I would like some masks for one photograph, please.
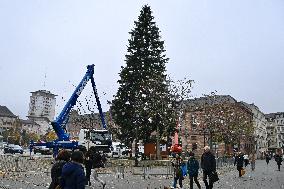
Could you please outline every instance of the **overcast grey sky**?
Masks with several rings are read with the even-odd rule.
[[[219,94],[230,95],[239,101],[254,103],[265,113],[284,111],[284,7],[284,0],[240,0],[236,1],[220,0],[207,0],[151,1],[115,0],[95,1],[51,0],[47,1],[39,0],[11,0],[7,1],[1,0],[0,5],[0,105],[5,105],[15,114],[22,118],[27,117],[30,92],[45,88],[58,95],[57,100],[56,116],[65,104],[62,99],[68,99],[74,90],[74,86],[80,82],[86,71],[86,65],[95,63],[95,80],[103,108],[107,109],[106,101],[111,100],[116,91],[118,86],[116,82],[119,77],[120,68],[124,63],[126,48],[130,36],[128,32],[132,29],[140,13],[141,7],[146,4],[151,6],[156,23],[160,29],[162,38],[165,42],[166,53],[170,60],[167,66],[168,73],[176,80],[185,77],[195,80],[193,95],[198,97],[211,91],[217,90]],[[89,85],[83,94],[87,95],[90,91]]]

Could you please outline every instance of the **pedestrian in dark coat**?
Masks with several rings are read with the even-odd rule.
[[[90,178],[92,167],[93,169],[93,161],[94,161],[93,159],[92,150],[90,150],[86,152],[85,156],[84,165],[85,163],[86,177],[86,183],[84,184],[91,186]]]
[[[190,154],[189,152],[189,159],[187,163],[187,171],[189,175],[190,183],[190,189],[193,189],[193,178],[195,182],[199,189],[201,189],[201,187],[197,179],[198,178],[199,162],[195,159],[194,155],[195,154],[191,152]]]
[[[278,152],[274,157],[278,167],[278,171],[280,171],[280,165],[282,165],[282,160],[283,162],[282,155]]]
[[[207,146],[205,146],[204,149],[205,152],[202,154],[201,161],[201,167],[203,170],[203,180],[205,184],[206,188],[207,189],[212,189],[213,187],[213,183],[209,178],[210,175],[214,172],[216,172],[216,163],[215,156],[210,152],[210,148]],[[208,177],[209,183],[208,185],[207,177]]]
[[[51,183],[49,187],[49,189],[55,189],[60,183],[60,178],[62,171],[63,166],[70,160],[71,154],[69,151],[65,150],[61,150],[58,154],[56,158],[56,162],[53,165],[51,169],[51,179],[52,179]]]
[[[84,160],[84,156],[82,152],[80,151],[76,151],[72,153],[71,158],[71,162],[66,163],[63,167],[60,181],[60,185],[62,189],[85,189],[85,185],[86,179],[83,166],[82,165],[82,164]]]
[[[239,173],[239,177],[241,177],[242,176],[241,171],[243,169],[244,163],[244,157],[242,153],[240,151],[237,156],[235,158],[234,165],[238,166],[237,167],[237,169]]]
[[[270,155],[267,153],[266,152],[265,157],[267,165],[269,164],[270,159]]]

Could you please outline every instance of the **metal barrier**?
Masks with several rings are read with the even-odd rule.
[[[228,166],[232,166],[234,163],[234,158],[221,157],[217,157],[219,158],[216,158],[216,165],[217,169],[220,168],[221,168],[225,166],[227,167]]]

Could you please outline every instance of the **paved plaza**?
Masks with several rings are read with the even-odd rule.
[[[41,158],[30,160],[26,157],[17,159],[17,156],[6,156],[2,155],[0,158],[1,165],[0,166],[0,189],[41,189],[48,188],[50,181],[50,176],[51,158]],[[284,188],[284,170],[283,166],[281,172],[277,171],[276,164],[272,159],[268,167],[263,159],[256,162],[256,170],[252,173],[248,167],[247,172],[242,178],[239,178],[236,168],[228,164],[218,169],[220,180],[219,182],[214,184],[214,188],[235,189],[233,188],[254,189],[279,189]],[[124,179],[121,170],[117,170],[118,167],[114,168],[108,168],[98,176],[107,182],[106,189],[156,189],[164,188],[164,186],[171,186],[173,179],[171,175],[166,174],[170,172],[169,167],[154,167],[148,169],[128,167],[124,170]],[[98,189],[102,187],[92,179],[93,185],[89,188],[94,188]],[[187,176],[184,181],[184,188],[189,189],[189,180]],[[204,184],[201,178],[199,178],[202,188],[205,188]],[[197,188],[195,184],[193,188]]]

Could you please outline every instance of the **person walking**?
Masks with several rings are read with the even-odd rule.
[[[56,158],[56,162],[53,165],[51,169],[51,179],[52,179],[51,183],[49,187],[49,189],[55,189],[59,184],[60,186],[60,178],[62,171],[63,166],[70,160],[71,154],[69,151],[65,150],[61,150],[58,154]]]
[[[256,156],[255,153],[252,153],[250,157],[251,170],[254,171],[255,169]]]
[[[189,159],[187,163],[187,171],[189,176],[190,182],[190,189],[193,189],[193,178],[198,188],[201,189],[201,187],[197,179],[198,178],[199,162],[195,159],[194,154],[192,151],[190,154],[189,152]]]
[[[280,171],[280,165],[282,165],[282,161],[283,161],[281,152],[282,151],[278,150],[274,157],[278,167],[278,171]]]
[[[244,162],[246,168],[249,163],[249,155],[248,154],[244,154],[243,156],[244,158]]]
[[[203,180],[205,184],[206,188],[207,189],[212,189],[213,187],[213,183],[210,179],[209,176],[214,172],[216,172],[216,162],[215,157],[211,152],[209,147],[207,146],[204,147],[204,152],[201,157],[201,167],[203,170]],[[209,183],[208,185],[207,177],[208,177]]]
[[[63,189],[85,189],[85,185],[86,179],[83,166],[82,165],[84,161],[84,156],[83,152],[79,151],[74,151],[71,155],[71,162],[66,163],[63,167],[60,181],[60,187]]]
[[[239,177],[242,177],[242,173],[241,172],[243,168],[244,162],[244,157],[242,153],[243,152],[239,152],[237,156],[235,157],[234,166],[236,165],[237,167],[238,173],[239,171]]]
[[[85,159],[84,161],[86,173],[86,181],[85,185],[87,185],[91,186],[90,178],[92,167],[93,169],[93,160],[94,162],[93,157],[92,150],[89,149],[85,154]]]
[[[267,153],[265,155],[265,159],[268,166],[270,159],[271,159],[269,154]]]
[[[97,181],[101,184],[103,189],[105,188],[106,184],[106,182],[102,180],[98,177],[98,171],[100,168],[104,168],[105,166],[103,162],[104,157],[103,159],[101,152],[100,154],[96,149],[91,147],[92,148],[90,148],[93,154],[92,156],[93,158],[93,169],[94,167],[92,175],[95,181]]]
[[[181,189],[183,185],[182,184],[183,177],[182,166],[183,161],[181,157],[177,154],[176,153],[176,157],[175,160],[171,162],[173,167],[174,167],[174,178],[173,187],[171,188],[176,188],[177,182],[178,181],[179,181],[179,185]]]

